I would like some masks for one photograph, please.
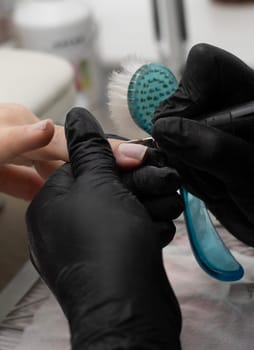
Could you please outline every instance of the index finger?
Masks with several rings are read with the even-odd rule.
[[[67,149],[67,145],[65,136],[64,127],[55,125],[55,132],[51,142],[46,146],[35,151],[27,152],[23,154],[24,158],[32,160],[61,160],[67,162],[69,161],[69,158]],[[116,160],[117,165],[122,168],[134,168],[140,166],[143,162],[142,156],[140,160],[140,158],[134,157],[135,151],[129,153],[129,156],[125,155],[120,151],[119,146],[126,141],[110,138],[108,140]],[[134,149],[136,146],[129,145],[128,147]]]

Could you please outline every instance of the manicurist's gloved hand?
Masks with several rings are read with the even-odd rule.
[[[202,125],[199,120],[205,117],[210,113],[254,99],[254,71],[235,56],[221,49],[205,44],[200,44],[193,47],[189,54],[183,76],[178,88],[174,95],[161,104],[154,115],[154,122],[153,135],[161,148],[167,153],[169,163],[177,169],[183,180],[184,185],[188,190],[204,200],[207,206],[224,226],[239,239],[248,244],[254,246],[254,186],[253,182],[254,176],[254,137],[247,140],[228,134],[212,127]]]
[[[28,209],[27,216],[31,257],[37,269],[57,298],[69,322],[73,349],[180,349],[179,336],[181,325],[181,317],[177,301],[164,271],[161,250],[161,237],[166,230],[171,236],[175,233],[172,219],[179,215],[183,204],[175,192],[179,185],[176,174],[173,170],[164,168],[156,169],[152,166],[140,168],[125,176],[126,185],[122,182],[110,147],[98,123],[88,111],[76,107],[66,117],[66,133],[70,162],[60,168],[51,176]],[[161,203],[168,207],[159,209]],[[133,193],[138,192],[138,197]]]

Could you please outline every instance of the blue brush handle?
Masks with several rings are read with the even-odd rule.
[[[185,204],[185,209],[184,214],[189,238],[192,249],[197,261],[204,271],[205,271],[210,275],[215,278],[222,281],[236,281],[243,277],[244,271],[242,267],[233,256],[220,237],[210,219],[209,215],[203,202],[196,197],[187,192],[185,189],[181,189],[181,193]]]

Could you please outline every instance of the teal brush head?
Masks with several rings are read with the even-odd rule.
[[[161,102],[173,94],[177,88],[178,83],[172,72],[166,67],[160,64],[150,63],[142,66],[135,72],[130,81],[127,94],[129,112],[136,123],[139,126],[148,133],[151,133],[152,125],[151,117]]]

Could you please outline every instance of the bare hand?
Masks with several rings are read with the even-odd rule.
[[[63,127],[54,125],[51,120],[46,120],[42,121],[26,108],[20,105],[14,104],[0,104],[0,191],[27,200],[31,200],[43,184],[45,179],[57,169],[60,165],[69,160],[68,155],[65,136]],[[123,141],[113,139],[109,139],[110,143],[118,165],[123,168],[130,168],[139,166],[142,162],[146,149],[141,146],[127,145],[132,148],[128,150],[128,156],[124,155],[120,150],[119,146]]]

